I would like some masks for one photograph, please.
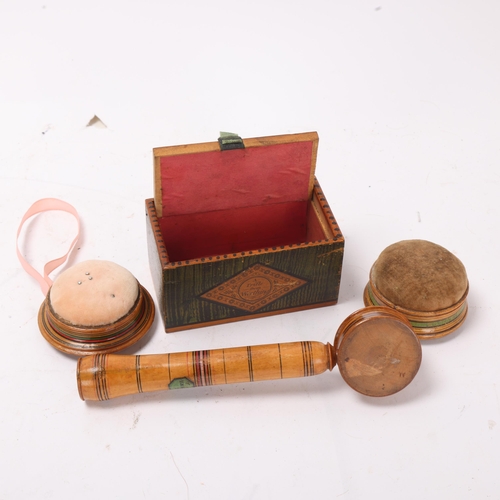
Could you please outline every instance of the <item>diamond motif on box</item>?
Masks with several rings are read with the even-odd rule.
[[[238,308],[250,312],[254,312],[295,290],[307,283],[306,281],[261,264],[257,264],[247,269],[223,283],[201,295],[202,298],[225,305]]]

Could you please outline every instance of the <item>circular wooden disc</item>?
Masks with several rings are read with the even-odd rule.
[[[338,330],[335,346],[339,370],[346,383],[359,393],[366,395],[379,397],[393,394],[401,390],[411,382],[417,373],[421,363],[421,346],[417,337],[404,315],[385,307],[369,307],[354,313],[347,318]]]

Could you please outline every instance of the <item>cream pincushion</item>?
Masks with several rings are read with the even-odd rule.
[[[112,324],[129,313],[138,298],[139,286],[135,277],[126,269],[112,262],[100,260],[91,260],[77,264],[63,272],[54,282],[50,290],[50,302],[53,312],[65,322],[76,326],[93,327]]]

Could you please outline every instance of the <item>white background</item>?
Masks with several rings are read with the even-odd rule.
[[[160,498],[183,499],[470,499],[500,498],[500,350],[497,314],[500,310],[498,257],[500,133],[500,4],[496,1],[305,1],[125,1],[0,0],[0,303],[2,350],[0,369],[0,499]],[[371,265],[386,246],[402,239],[421,238],[441,244],[457,255],[466,266],[470,282],[469,315],[462,329],[445,339],[424,343],[422,368],[413,383],[396,396],[373,400],[356,394],[343,381],[337,371],[312,378],[204,388],[129,397],[103,403],[84,403],[77,397],[74,358],[55,351],[39,333],[36,316],[43,296],[35,281],[22,270],[15,256],[15,234],[23,213],[39,197],[60,197],[77,207],[83,220],[83,236],[69,264],[95,258],[113,260],[130,270],[148,290],[153,291],[146,250],[144,199],[153,196],[152,147],[214,141],[222,129],[250,137],[317,130],[320,136],[317,175],[347,241],[339,304],[332,307],[167,335],[156,320],[150,334],[127,353],[157,353],[309,339],[330,343],[344,317],[362,306],[362,294]],[[27,227],[20,246],[37,268],[66,249],[75,228],[71,216],[56,212],[37,217]],[[86,126],[96,114],[106,127]]]

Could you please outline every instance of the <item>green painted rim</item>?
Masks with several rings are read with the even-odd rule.
[[[431,321],[417,321],[409,320],[412,326],[415,328],[423,329],[441,327],[439,326],[444,326],[455,321],[459,317],[463,314],[467,306],[466,302],[459,308],[456,312],[450,316],[441,320]],[[387,304],[379,303],[374,296],[370,284],[368,284],[366,289],[367,293],[367,297],[372,305],[381,306],[385,306]]]

